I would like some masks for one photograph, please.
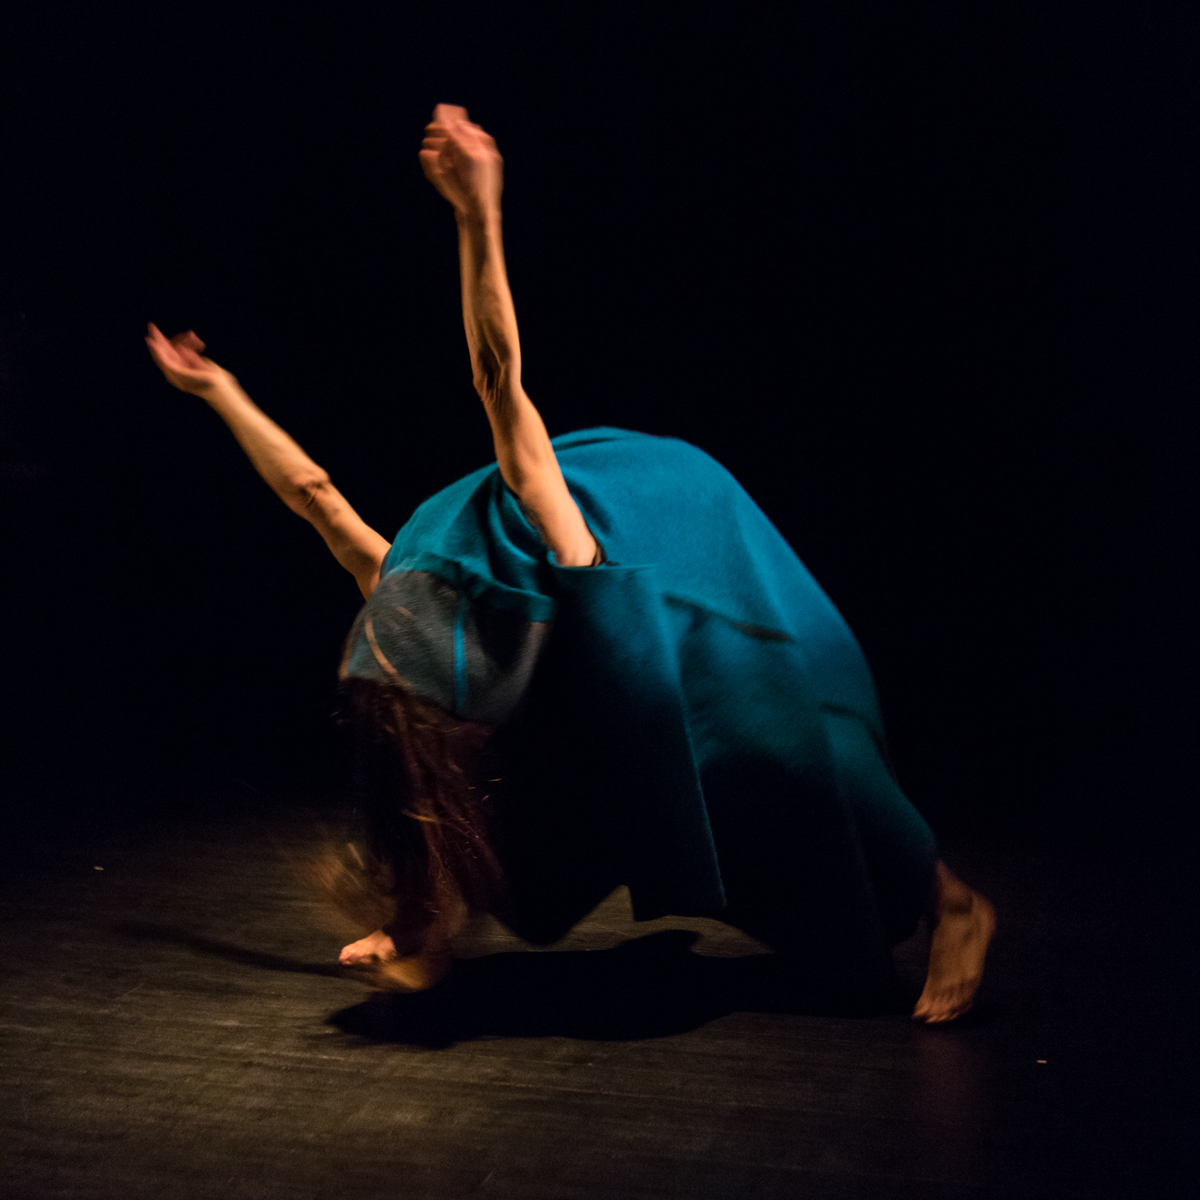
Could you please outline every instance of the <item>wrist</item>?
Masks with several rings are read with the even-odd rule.
[[[223,371],[213,379],[198,383],[194,390],[194,394],[201,398],[212,407],[218,409],[245,402],[249,399],[241,388],[236,378],[227,371]]]
[[[501,223],[501,210],[498,201],[466,210],[455,208],[455,219],[461,231],[486,233],[494,229],[498,229]]]

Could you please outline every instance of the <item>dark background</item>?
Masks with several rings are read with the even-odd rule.
[[[145,322],[198,331],[217,360],[321,463],[369,522],[390,538],[420,499],[491,458],[489,432],[472,391],[458,305],[454,220],[416,164],[421,129],[436,101],[461,103],[496,137],[507,162],[506,239],[530,391],[553,433],[602,423],[679,436],[707,449],[741,479],[845,613],[874,667],[903,785],[937,827],[1048,840],[1153,830],[1169,845],[1191,821],[1191,708],[1189,358],[1194,337],[1195,9],[1187,4],[780,4],[769,17],[742,6],[569,5],[536,17],[532,6],[267,6],[41,2],[15,4],[9,24],[4,352],[9,767],[17,818],[73,822],[338,794],[345,764],[333,712],[335,663],[360,597],[313,532],[270,495],[214,414],[164,383],[140,341]]]

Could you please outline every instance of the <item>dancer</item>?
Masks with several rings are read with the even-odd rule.
[[[191,331],[168,339],[152,324],[146,340],[154,360],[174,387],[201,397],[223,418],[263,478],[290,507],[316,528],[367,600],[345,643],[339,678],[357,741],[358,775],[371,836],[329,882],[333,891],[376,930],[341,951],[342,966],[377,986],[413,991],[433,986],[451,966],[451,941],[471,911],[493,911],[519,935],[543,945],[557,940],[619,884],[628,884],[637,920],[680,914],[718,917],[786,954],[814,989],[852,1000],[875,998],[894,986],[890,950],[926,917],[932,930],[928,978],[912,1016],[929,1024],[950,1021],[970,1009],[994,925],[993,907],[939,861],[931,832],[897,786],[889,768],[875,691],[859,646],[830,601],[742,487],[706,453],[681,441],[603,427],[551,438],[522,386],[521,353],[501,239],[502,160],[492,139],[457,106],[437,105],[418,156],[428,179],[453,207],[458,233],[464,322],[475,386],[492,429],[497,460],[423,502],[391,543],[366,525],[318,466],[254,404]]]

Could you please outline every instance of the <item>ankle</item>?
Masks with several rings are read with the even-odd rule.
[[[964,916],[969,914],[976,905],[978,898],[975,892],[955,876],[939,861],[937,865],[935,883],[929,906],[928,915],[932,924],[936,924],[940,919],[949,916]]]

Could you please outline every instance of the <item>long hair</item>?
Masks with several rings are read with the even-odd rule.
[[[462,901],[469,911],[488,911],[503,889],[503,876],[490,838],[489,780],[494,760],[482,747],[481,726],[452,716],[436,704],[391,685],[353,678],[343,680],[341,715],[354,734],[356,788],[366,824],[366,841],[361,851],[351,846],[351,857],[326,863],[318,880],[325,892],[343,912],[371,928],[387,928],[401,954],[414,950],[438,915]]]

